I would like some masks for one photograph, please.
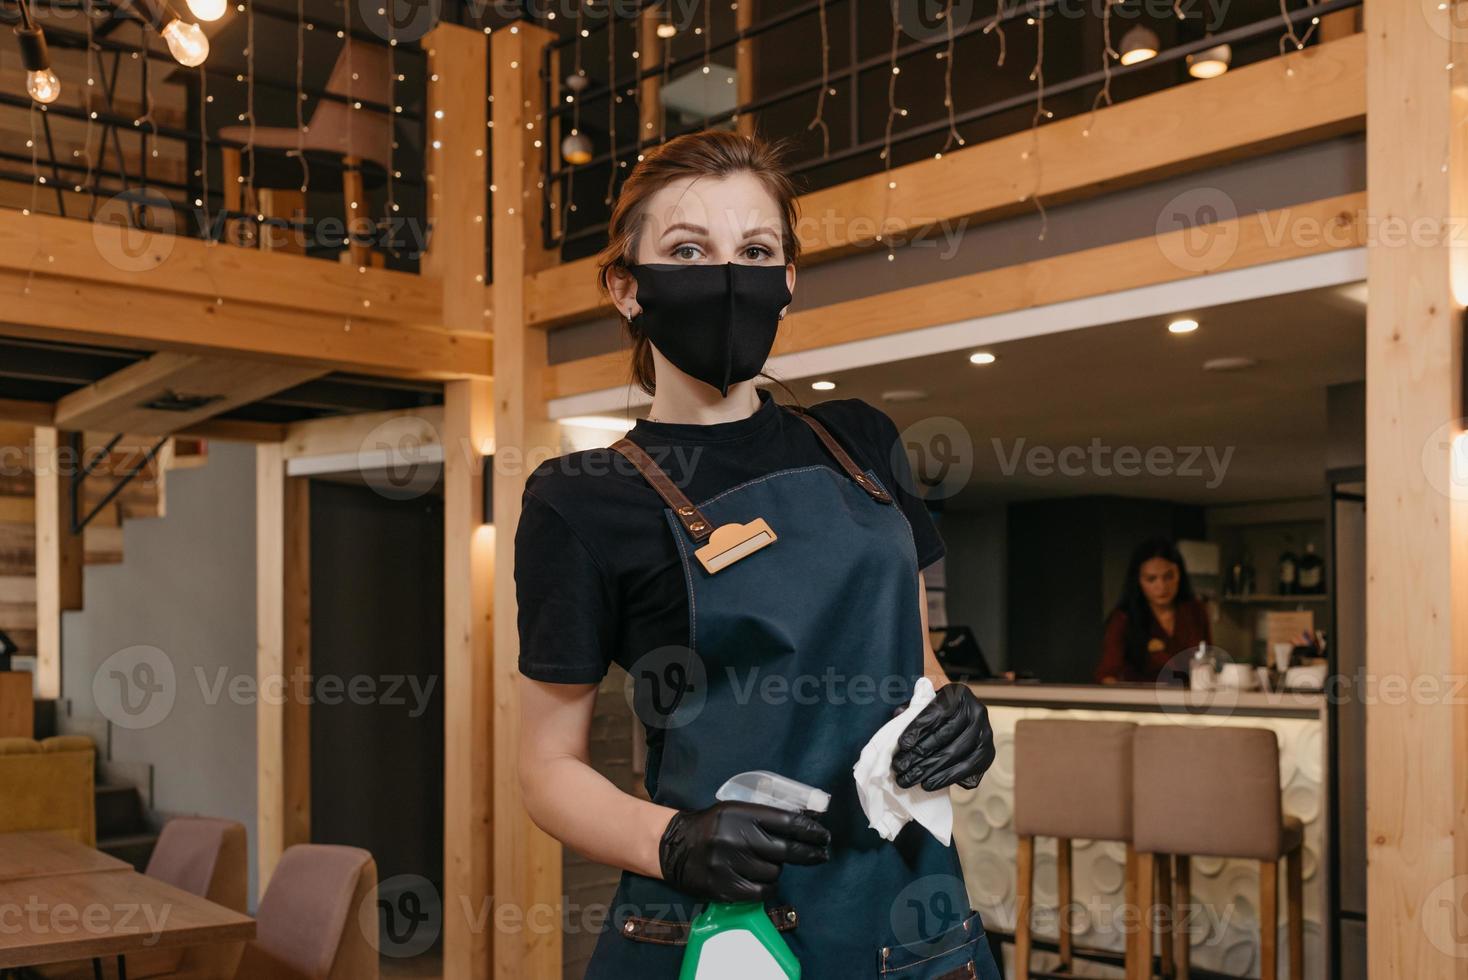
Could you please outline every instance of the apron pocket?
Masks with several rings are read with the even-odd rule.
[[[624,917],[619,932],[624,938],[637,942],[682,946],[686,946],[692,923],[685,921],[644,917],[629,914]],[[767,914],[779,932],[790,932],[798,926],[800,916],[792,905],[783,905],[767,909]]]
[[[974,960],[985,937],[978,912],[972,912],[964,922],[929,941],[903,946],[884,946],[879,953],[879,976],[896,980],[973,980],[979,975]]]

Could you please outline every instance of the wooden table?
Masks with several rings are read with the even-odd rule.
[[[128,865],[55,834],[4,834],[0,836],[0,969],[116,956],[120,975],[125,977],[123,957],[141,950],[250,940],[255,934],[254,919],[135,871]]]
[[[128,863],[54,832],[35,831],[0,834],[0,882],[29,878],[76,873],[132,870]]]

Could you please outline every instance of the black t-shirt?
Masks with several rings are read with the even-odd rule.
[[[597,684],[613,661],[626,668],[647,652],[669,645],[691,646],[688,596],[679,554],[664,514],[665,503],[626,458],[605,447],[567,454],[540,465],[527,480],[514,544],[521,673],[538,681]],[[759,389],[760,407],[746,419],[705,425],[638,420],[629,434],[696,505],[734,486],[779,470],[822,463],[845,475],[811,428]],[[885,413],[856,398],[823,402],[808,408],[863,469],[871,469],[903,509],[912,528],[920,569],[943,557],[944,546],[915,486],[893,422]]]

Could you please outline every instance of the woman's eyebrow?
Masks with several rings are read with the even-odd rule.
[[[744,234],[745,239],[751,239],[763,236],[771,238],[776,238],[776,233],[772,227],[761,227],[746,231]]]
[[[704,227],[684,222],[678,222],[669,226],[660,237],[665,238],[674,233],[680,231],[686,232],[702,236],[708,236],[708,231]]]

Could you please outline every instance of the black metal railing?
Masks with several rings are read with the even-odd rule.
[[[814,70],[802,79],[771,91],[757,84],[752,99],[690,122],[669,122],[659,105],[661,124],[652,139],[642,126],[616,126],[618,132],[635,132],[638,138],[603,144],[584,164],[562,163],[558,147],[547,145],[543,178],[546,190],[541,220],[545,248],[561,248],[566,259],[595,250],[605,240],[608,209],[582,196],[574,220],[568,206],[574,200],[570,184],[578,179],[597,187],[616,187],[640,152],[671,137],[806,100],[812,105],[824,85],[845,96],[845,134],[839,145],[798,155],[788,165],[810,190],[884,168],[881,152],[889,146],[897,164],[933,154],[933,143],[954,127],[961,131],[984,123],[982,138],[992,138],[1008,119],[1009,132],[1029,127],[1037,96],[1033,88],[924,119],[903,117],[888,137],[862,128],[862,82],[889,73],[893,62],[904,69],[916,59],[1020,20],[1056,16],[1057,0],[1021,0],[982,17],[946,29],[911,32],[876,54],[862,52],[863,17],[891,25],[891,4],[857,0],[804,0],[738,30],[728,30],[718,37],[701,37],[694,48],[664,61],[643,50],[628,71],[622,67],[631,57],[590,66],[589,74],[602,74],[569,102],[563,98],[560,78],[572,70],[566,52],[578,42],[575,32],[548,45],[540,70],[547,108],[546,132],[568,133],[567,120],[579,111],[582,133],[613,112],[626,112],[636,100],[643,81],[677,79],[679,72],[702,67],[715,54],[745,42],[757,43],[776,29],[799,27],[810,51],[821,52],[817,16],[823,13],[845,29],[843,62],[820,74],[821,57],[808,58]],[[1282,36],[1315,44],[1314,24],[1323,16],[1361,6],[1362,0],[1324,0],[1172,43],[1144,61],[1045,76],[1045,106],[1058,118],[1090,112],[1103,86],[1119,86],[1106,89],[1115,102],[1186,81],[1185,64],[1188,57],[1226,43],[1234,48],[1234,66],[1274,56],[1286,48]],[[646,0],[626,17],[616,17],[628,4],[596,5],[598,16],[585,22],[584,46],[614,23],[618,32],[634,31],[644,10],[662,7],[666,0]],[[1102,49],[1099,32],[1093,30],[1092,64]],[[976,87],[970,81],[955,97],[956,103]],[[1116,19],[1116,33],[1137,21]],[[621,96],[620,110],[607,105]],[[1091,11],[1093,27],[1101,19]]]
[[[33,145],[0,147],[0,181],[31,185],[35,210],[72,217],[118,221],[155,231],[249,244],[268,235],[305,254],[332,257],[353,246],[383,254],[389,266],[413,270],[427,239],[423,162],[426,128],[426,56],[415,39],[400,38],[384,23],[364,24],[353,2],[337,24],[252,0],[247,14],[239,11],[212,41],[210,59],[198,68],[181,68],[129,4],[60,2],[30,4],[44,28],[64,88],[61,101],[36,107],[24,90],[0,90],[0,133],[26,134]],[[385,126],[387,153],[379,160],[352,160],[334,150],[265,145],[219,132],[234,125],[296,129],[298,105],[308,127],[318,106],[335,104],[362,114],[362,126]],[[358,97],[361,90],[332,83],[321,69],[335,67],[349,43],[390,52],[387,102]],[[297,191],[308,186],[301,218],[264,214],[247,193],[272,188]],[[367,221],[354,221],[341,189],[348,178],[362,181]],[[242,187],[225,187],[226,157],[238,154]],[[166,71],[183,92],[163,100],[154,97]],[[298,54],[307,70],[280,69],[280,51]],[[244,48],[252,40],[256,52],[272,52],[256,70]],[[0,21],[13,20],[13,10],[0,1]]]

